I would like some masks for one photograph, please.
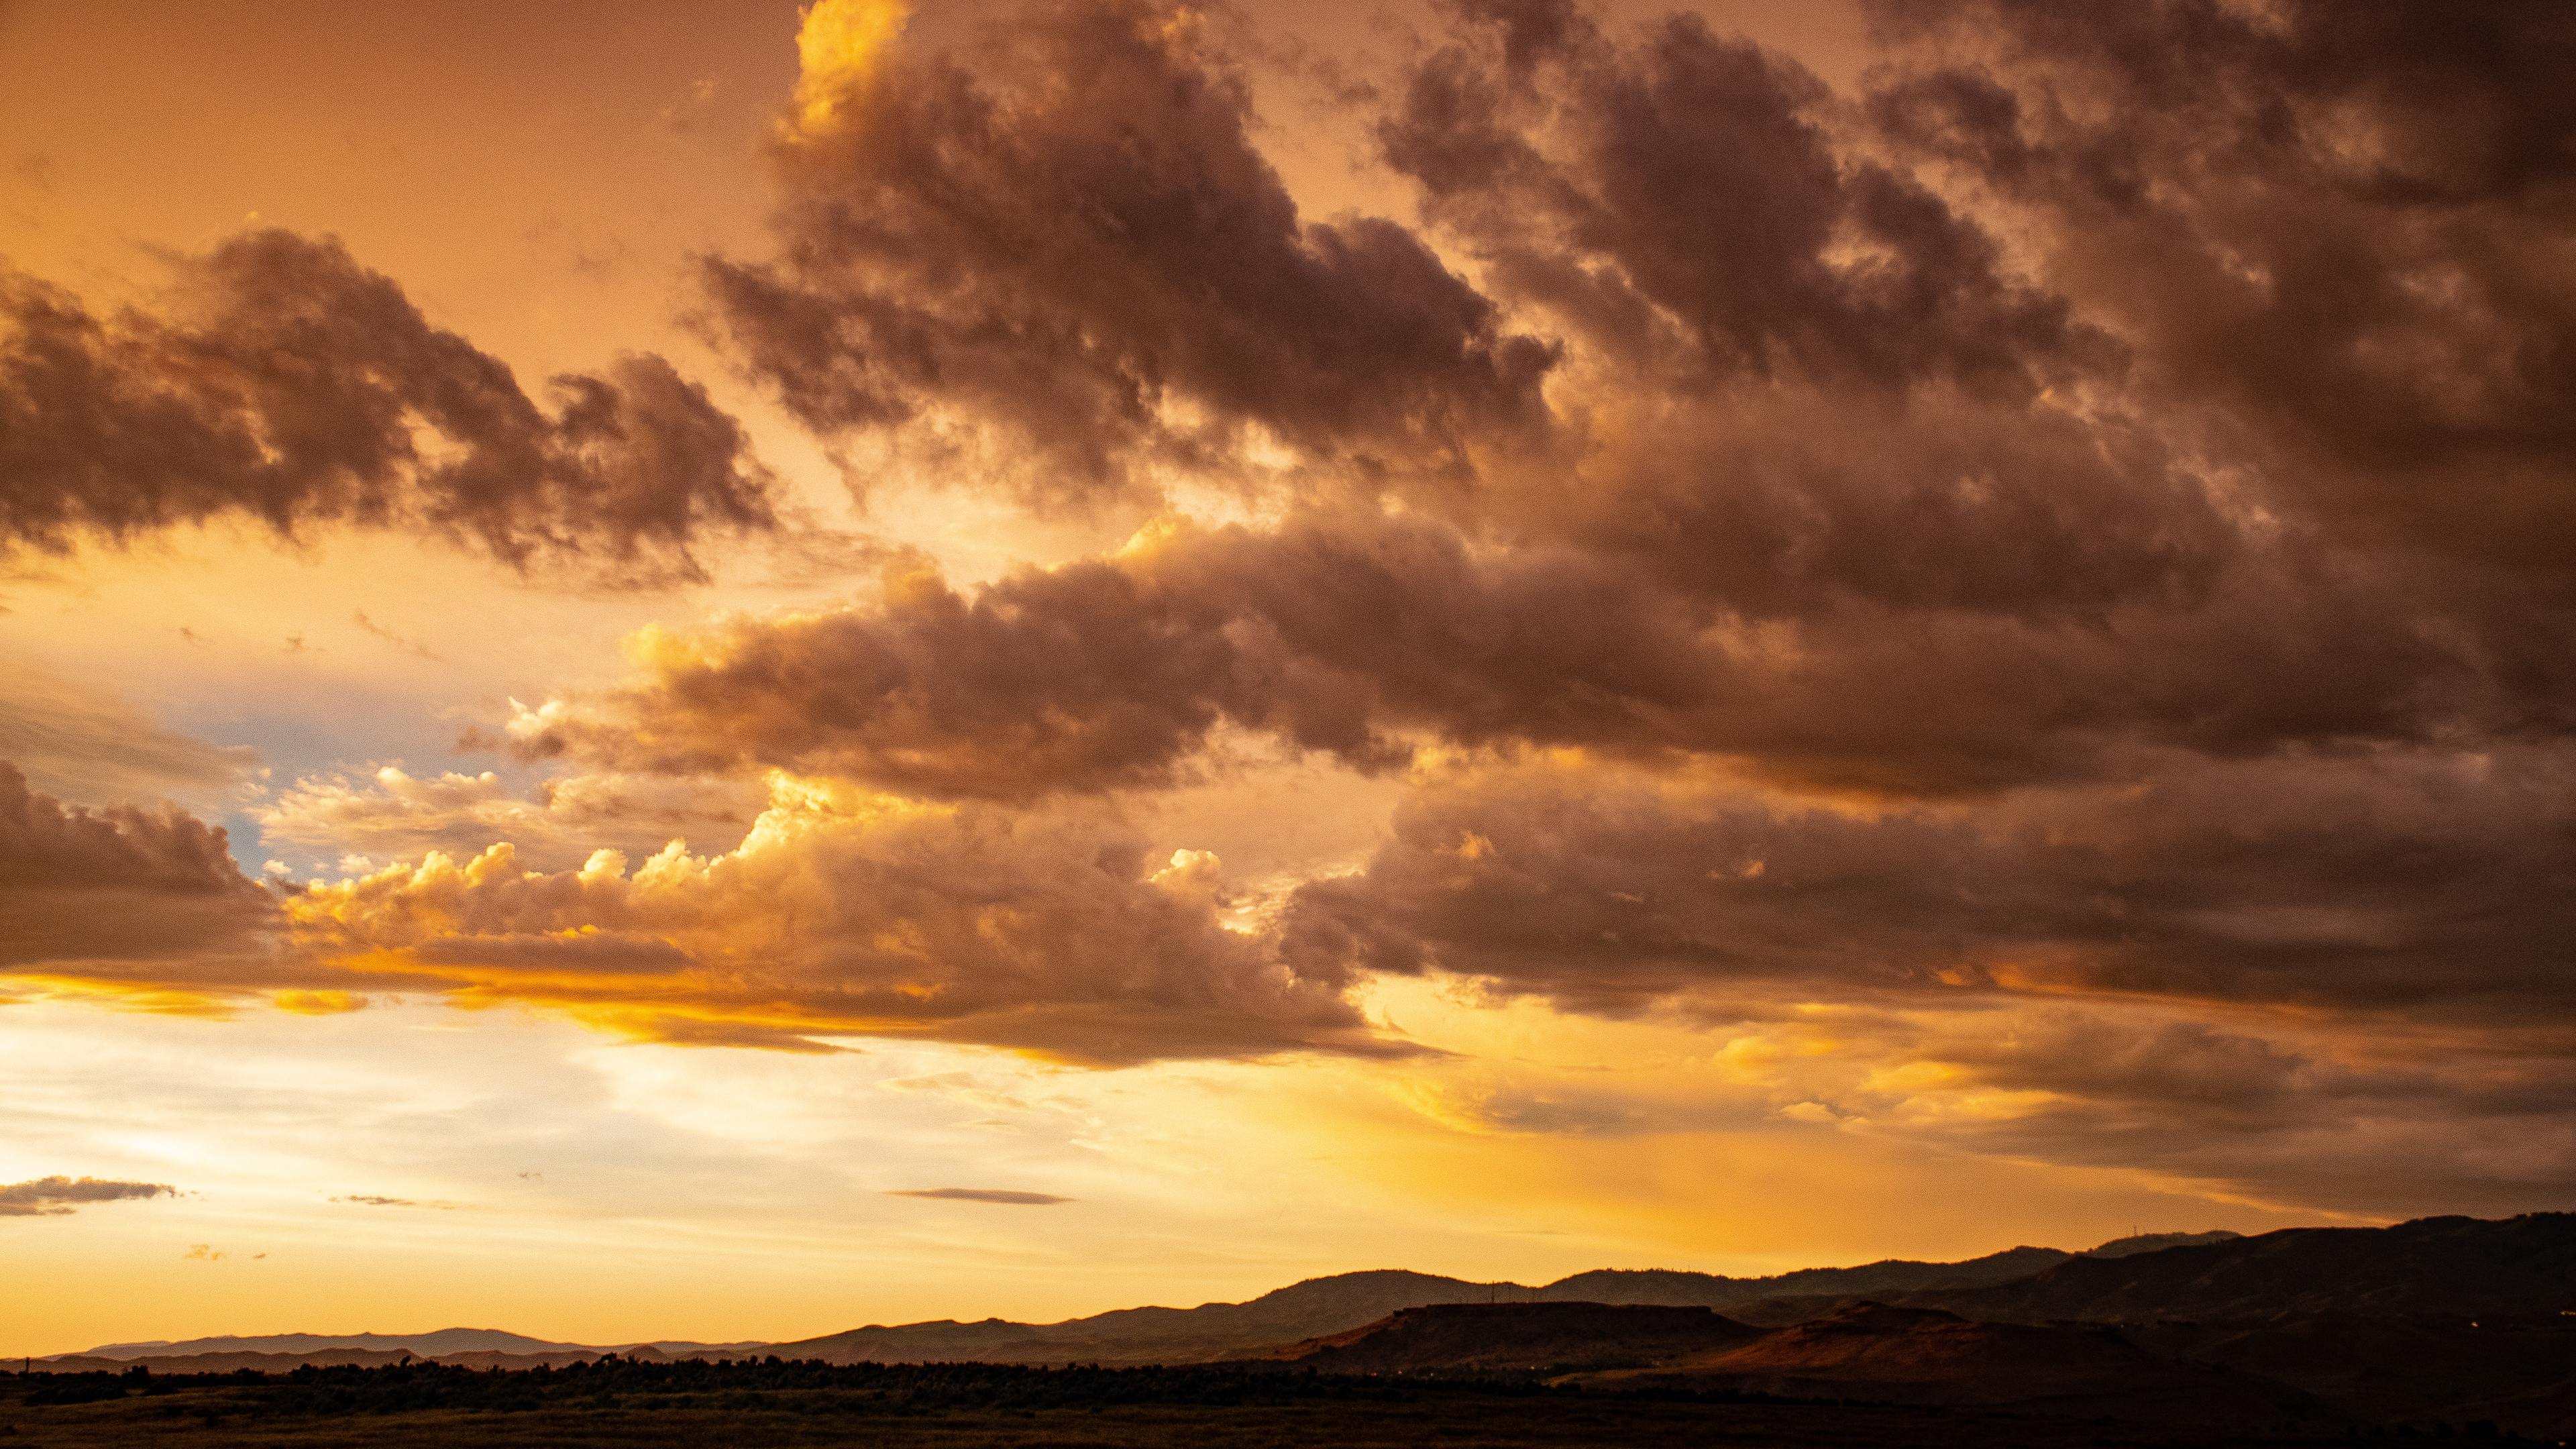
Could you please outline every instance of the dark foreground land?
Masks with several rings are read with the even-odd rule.
[[[1037,1369],[994,1365],[830,1366],[813,1363],[607,1363],[556,1371],[478,1371],[442,1365],[301,1370],[287,1375],[42,1374],[0,1378],[0,1442],[9,1449],[141,1445],[315,1449],[427,1449],[431,1446],[882,1446],[886,1449],[984,1449],[988,1446],[1186,1446],[1190,1449],[1405,1446],[1719,1445],[1724,1446],[2389,1445],[2388,1429],[2286,1419],[2230,1424],[2185,1397],[2142,1414],[2134,1401],[2110,1417],[2079,1401],[1995,1409],[1775,1400],[1752,1396],[1627,1393],[1526,1384],[1411,1381],[1218,1367],[1159,1369]],[[2423,1426],[2408,1434],[2497,1436],[2483,1426]]]
[[[309,1336],[108,1347],[0,1379],[0,1448],[125,1445],[402,1448],[439,1445],[1028,1446],[1726,1446],[2349,1445],[2448,1438],[2561,1445],[2576,1439],[2576,1214],[2540,1214],[2499,1222],[2433,1218],[2385,1229],[2323,1229],[2126,1241],[2079,1255],[2024,1248],[1961,1264],[1886,1263],[1747,1281],[1670,1272],[1585,1274],[1536,1290],[1381,1271],[1308,1281],[1246,1303],[1124,1310],[1054,1325],[949,1322],[879,1326],[781,1346],[647,1344],[611,1352],[471,1330],[353,1343]],[[456,1348],[447,1362],[410,1355]]]

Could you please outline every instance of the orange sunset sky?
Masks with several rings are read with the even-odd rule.
[[[2567,1207],[2576,1168],[2576,116],[2564,6],[2192,0],[2072,8],[2030,0],[1341,0],[1293,7],[1089,0],[161,5],[0,1],[0,1356],[199,1334],[493,1327],[576,1341],[791,1339],[865,1324],[1237,1299],[1313,1274],[1383,1266],[1530,1283],[1597,1266],[1748,1271],[2191,1231]]]

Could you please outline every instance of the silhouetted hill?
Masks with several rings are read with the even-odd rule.
[[[2082,1257],[2058,1264],[2019,1282],[1978,1289],[1921,1291],[1903,1301],[1984,1320],[2032,1323],[2059,1321],[2124,1322],[2177,1319],[2213,1321],[2341,1313],[2381,1318],[2542,1319],[2576,1311],[2576,1215],[2552,1212],[2494,1221],[2455,1217],[2429,1218],[2381,1229],[2292,1229],[2214,1243],[2168,1248],[2116,1258]]]
[[[2178,1232],[2138,1234],[2104,1243],[2078,1256],[2100,1258],[2119,1258],[2175,1247],[2206,1245],[2240,1239],[2243,1235],[2228,1230],[2217,1230],[2201,1233]]]
[[[755,1342],[709,1344],[681,1341],[604,1346],[552,1342],[498,1330],[453,1328],[415,1335],[354,1334],[342,1335],[297,1334],[211,1337],[191,1340],[110,1344],[79,1354],[53,1356],[42,1361],[58,1373],[143,1364],[160,1373],[230,1372],[243,1368],[278,1373],[299,1366],[377,1366],[416,1358],[475,1368],[528,1368],[594,1360],[611,1353],[647,1361],[749,1354],[767,1347]]]
[[[1583,1273],[1536,1288],[1514,1283],[1482,1283],[1394,1270],[1366,1271],[1307,1280],[1246,1302],[1126,1309],[1053,1324],[1030,1324],[997,1319],[874,1326],[773,1346],[781,1355],[817,1357],[835,1363],[971,1360],[1020,1364],[1180,1362],[1232,1357],[1358,1329],[1401,1310],[1446,1303],[1560,1302],[1707,1308],[1721,1313],[1795,1294],[1841,1297],[1987,1285],[2024,1277],[2074,1256],[2060,1250],[2022,1247],[1955,1264],[1899,1260],[1742,1278],[1674,1270],[1601,1270]]]
[[[104,1345],[87,1351],[86,1356],[107,1359],[136,1359],[239,1352],[301,1354],[337,1350],[407,1352],[423,1358],[462,1352],[532,1353],[585,1346],[545,1341],[510,1332],[484,1329],[450,1328],[408,1336],[367,1333],[328,1335],[303,1333],[255,1336],[217,1336],[176,1342],[160,1341]]]
[[[647,1358],[777,1354],[841,1364],[979,1361],[1004,1364],[1191,1363],[1268,1354],[1362,1329],[1405,1311],[1444,1304],[1566,1304],[1700,1309],[1767,1328],[1816,1320],[1856,1301],[1879,1300],[1997,1323],[2201,1321],[2210,1323],[2342,1313],[2382,1318],[2539,1320],[2576,1309],[2576,1215],[2542,1214],[2500,1222],[2438,1217],[2385,1229],[2294,1229],[2245,1238],[2226,1234],[2151,1234],[2109,1242],[2083,1255],[2027,1246],[1953,1264],[1899,1260],[1744,1278],[1672,1270],[1585,1272],[1537,1288],[1391,1270],[1350,1273],[1307,1280],[1245,1302],[1125,1309],[1052,1324],[941,1321],[866,1328],[776,1345],[668,1343],[606,1347],[557,1343],[492,1330],[452,1329],[422,1335],[289,1335],[104,1346],[86,1357],[110,1360],[190,1358],[213,1364],[215,1354],[288,1355],[301,1362],[380,1362],[320,1355],[404,1353],[482,1367],[521,1367],[620,1352]]]
[[[1613,1389],[1943,1405],[2048,1404],[2128,1421],[2201,1422],[2251,1426],[2337,1425],[2352,1416],[2307,1393],[2237,1370],[2222,1361],[2151,1351],[2112,1327],[1978,1323],[1939,1311],[1857,1303],[1817,1320],[1767,1332],[1696,1307],[1535,1302],[1439,1305],[1404,1310],[1359,1329],[1294,1345],[1261,1361],[1323,1373],[1431,1379],[1507,1377]]]
[[[1434,1303],[1528,1298],[1534,1290],[1515,1284],[1484,1284],[1396,1270],[1379,1270],[1307,1280],[1242,1303],[1211,1303],[1188,1309],[1144,1306],[1041,1326],[993,1319],[976,1323],[938,1322],[872,1327],[775,1346],[777,1353],[838,1363],[964,1360],[1022,1364],[1183,1362],[1229,1357],[1359,1327],[1397,1311]]]
[[[1814,1321],[1762,1334],[1747,1343],[1693,1355],[1662,1366],[1651,1378],[1684,1375],[1760,1380],[1774,1392],[1813,1392],[1826,1385],[1865,1385],[1879,1391],[1903,1385],[1951,1402],[1995,1402],[2057,1394],[2110,1392],[2179,1382],[2178,1370],[2105,1328],[1978,1323],[1945,1312],[1863,1303]]]
[[[1666,1270],[1594,1270],[1551,1283],[1532,1294],[1538,1301],[1589,1301],[1617,1304],[1656,1304],[1709,1307],[1723,1313],[1732,1307],[1785,1298],[1880,1296],[1935,1289],[1980,1287],[2023,1279],[2076,1256],[2061,1250],[2023,1246],[1954,1264],[1891,1259],[1858,1266],[1797,1270],[1773,1276],[1743,1278]]]
[[[1569,1302],[1441,1304],[1405,1309],[1358,1329],[1297,1344],[1268,1357],[1329,1374],[1416,1374],[1553,1373],[1644,1366],[1748,1341],[1761,1332],[1700,1307]]]
[[[122,1372],[139,1366],[160,1374],[231,1373],[247,1369],[258,1373],[285,1373],[301,1367],[345,1367],[374,1368],[418,1361],[425,1357],[404,1351],[323,1348],[300,1352],[277,1353],[248,1351],[139,1355],[117,1358],[94,1355],[63,1355],[40,1361],[46,1373]]]
[[[2480,1320],[2440,1322],[2330,1314],[2216,1324],[2167,1321],[2127,1326],[2122,1336],[2163,1356],[2222,1365],[2290,1385],[2383,1422],[2468,1424],[2483,1420],[2557,1444],[2576,1436],[2576,1318],[2517,1325]]]
[[[1537,1288],[1395,1271],[1362,1272],[1312,1279],[1243,1303],[1126,1309],[1053,1324],[944,1321],[868,1328],[775,1346],[775,1352],[842,1363],[974,1360],[1021,1364],[1190,1362],[1251,1355],[1356,1330],[1403,1310],[1445,1303],[1563,1302],[1702,1308],[1765,1327],[1805,1322],[1864,1298],[1948,1310],[1973,1319],[2027,1323],[2189,1317],[2212,1319],[2326,1311],[2474,1316],[2511,1299],[2533,1313],[2571,1284],[2567,1218],[2492,1223],[2441,1218],[2390,1229],[2300,1229],[2248,1238],[2222,1233],[2141,1235],[2108,1242],[2084,1254],[2026,1246],[1954,1264],[1899,1260],[1743,1278],[1673,1270],[1584,1272]]]
[[[1992,1405],[2042,1403],[2130,1420],[2207,1422],[2243,1426],[2337,1423],[2344,1413],[2295,1389],[2215,1366],[2156,1355],[2108,1328],[1979,1323],[1942,1312],[1865,1303],[1850,1306],[1822,1319],[1769,1332],[1740,1345],[1691,1354],[1652,1368],[1590,1375],[1583,1382],[1634,1389],[1701,1389],[1808,1399],[1847,1397],[1893,1403]]]

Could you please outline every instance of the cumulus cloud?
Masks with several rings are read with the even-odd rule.
[[[2050,279],[2131,347],[2150,383],[2240,439],[2269,482],[2336,523],[2379,537],[2564,576],[2576,440],[2560,403],[2576,380],[2576,315],[2564,262],[2571,217],[2566,156],[2576,117],[2559,79],[2576,50],[2576,18],[2547,3],[2505,3],[2462,14],[2432,3],[2383,5],[2360,17],[2320,0],[2251,9],[2162,0],[2076,23],[2040,4],[1872,0],[1879,22],[1900,38],[1924,41],[1866,99],[1875,120],[1908,150],[1972,179],[2007,223],[2035,239]]]
[[[530,756],[566,755],[610,769],[692,772],[749,765],[835,771],[923,794],[1009,798],[1170,782],[1223,723],[1372,770],[1401,764],[1424,739],[1464,747],[1579,746],[1639,757],[1719,754],[1798,783],[1934,794],[2098,773],[2118,747],[2148,741],[2243,756],[2291,744],[2421,740],[2527,726],[2533,704],[2504,694],[2487,663],[2401,607],[2403,596],[2322,560],[2269,559],[2185,608],[2130,607],[2099,621],[2030,621],[1957,610],[1906,611],[1852,604],[1785,620],[1748,619],[1613,555],[1565,543],[1494,550],[1434,518],[1304,510],[1271,527],[1158,525],[1115,556],[1015,574],[968,595],[915,568],[895,573],[875,603],[636,639],[641,676],[623,689],[553,701],[511,723],[514,746]]]
[[[181,524],[236,517],[295,538],[323,525],[400,526],[443,537],[521,569],[581,564],[593,578],[628,583],[697,575],[696,546],[709,538],[775,526],[771,477],[751,456],[741,426],[657,355],[626,355],[604,371],[552,378],[550,407],[528,397],[505,364],[428,322],[392,280],[361,267],[339,243],[273,230],[244,234],[183,262],[167,310],[95,316],[70,294],[19,275],[0,274],[0,532],[0,545],[56,551],[85,536],[119,540]]]
[[[1086,1062],[1388,1049],[1359,1017],[1344,974],[1309,975],[1287,967],[1259,940],[1225,928],[1208,893],[1159,885],[1145,844],[1105,814],[1019,815],[983,807],[946,808],[780,779],[776,799],[734,851],[698,857],[677,842],[637,866],[605,850],[576,870],[529,872],[503,844],[465,861],[434,853],[417,864],[308,887],[285,904],[306,949],[356,972],[383,970],[439,981],[456,999],[546,1003],[650,1039],[807,1046],[818,1036],[909,1035],[1020,1048]]]
[[[2547,77],[2576,47],[2555,10],[2507,4],[2464,24],[2403,4],[2347,26],[2328,7],[2153,4],[2083,15],[2019,2],[1875,5],[1886,50],[1855,94],[1691,17],[1613,28],[1571,4],[1465,1],[1380,96],[1373,140],[1420,204],[1406,247],[1440,247],[1445,336],[1538,367],[1518,393],[1451,369],[1359,371],[1391,399],[1448,398],[1442,446],[1331,401],[1316,374],[1360,362],[1283,320],[1263,371],[1204,371],[1258,315],[1234,283],[1280,294],[1326,235],[1272,202],[1234,64],[1174,13],[1115,3],[1044,8],[1021,48],[934,58],[878,31],[864,68],[810,82],[784,143],[780,260],[715,268],[733,341],[809,422],[841,436],[951,424],[1033,438],[1057,488],[1125,484],[1141,460],[1260,500],[1249,522],[1158,521],[1118,551],[960,589],[909,561],[848,607],[644,636],[624,687],[551,699],[510,725],[525,756],[681,776],[786,767],[997,812],[1191,782],[1217,739],[1247,731],[1369,771],[1418,771],[1383,843],[1353,871],[1307,881],[1260,921],[1262,957],[1314,982],[1440,973],[1580,1012],[1771,1024],[1830,1009],[1875,1069],[1774,1105],[2002,1152],[2143,1165],[2266,1192],[2376,1149],[2447,1186],[2565,1181],[2566,879],[2576,824],[2563,485],[2576,449],[2551,408],[2576,332],[2563,252],[2569,109]],[[1479,1121],[1634,1126],[1626,1105],[1503,1096]],[[1091,100],[1147,76],[1162,90],[1109,160]],[[1017,391],[974,347],[1078,339]],[[1289,479],[1237,445],[1257,427],[1318,466]],[[1207,283],[1174,260],[1223,253],[1237,265]],[[1138,219],[1141,196],[1189,196],[1193,208]],[[1209,228],[1268,215],[1259,241]],[[1344,326],[1330,288],[1305,313]]]
[[[176,1190],[168,1185],[84,1177],[51,1177],[0,1185],[0,1217],[51,1216],[66,1215],[90,1204],[176,1196]]]
[[[1012,1048],[1093,1064],[1308,1051],[1385,1054],[1406,1050],[1363,1020],[1344,972],[1307,975],[1282,963],[1268,939],[1228,927],[1221,864],[1211,852],[1156,850],[1113,812],[1085,807],[1047,813],[924,804],[828,783],[772,778],[772,799],[730,850],[694,856],[676,839],[636,865],[607,847],[564,869],[530,869],[508,842],[462,857],[436,851],[380,869],[352,855],[342,877],[279,893],[245,879],[224,852],[224,833],[176,810],[67,808],[0,769],[0,975],[127,994],[134,1004],[203,1010],[255,992],[290,1012],[326,1014],[362,1009],[370,992],[408,991],[470,1004],[517,1002],[555,1009],[640,1039],[699,1045],[834,1051],[831,1037],[910,1036]],[[403,800],[406,786],[486,804],[493,793],[470,776],[418,783],[405,776],[386,787],[399,836],[456,802]],[[327,820],[336,795],[304,801]]]
[[[508,721],[508,747],[571,772],[534,798],[468,773],[300,780],[261,817],[278,840],[406,863],[311,887],[287,902],[299,949],[349,975],[558,1007],[655,1040],[816,1048],[853,1035],[921,1035],[1101,1062],[1387,1047],[1359,1010],[1369,984],[1426,976],[1564,1010],[1740,1032],[1721,1053],[1768,1121],[1862,1131],[2370,1204],[2533,1201],[2572,1180],[2568,878],[2576,874],[2576,517],[2576,294],[2568,249],[2576,24],[2563,5],[2045,5],[2032,0],[1871,0],[1882,51],[1852,92],[1692,17],[1615,27],[1562,0],[1465,0],[1358,105],[1404,217],[1305,215],[1265,153],[1251,72],[1194,11],[1137,0],[1050,0],[993,44],[933,50],[882,0],[829,0],[807,12],[801,79],[774,145],[782,197],[770,252],[707,263],[711,334],[816,432],[1035,507],[1219,497],[1108,552],[963,585],[892,549],[880,583],[838,606],[643,632],[624,684],[558,693]],[[516,563],[587,551],[681,560],[701,530],[765,527],[766,487],[725,422],[668,372],[599,378],[550,412],[331,248],[263,235],[195,264],[193,312],[99,319],[21,283],[3,363],[27,403],[8,514],[25,542],[239,512],[273,524],[407,518]],[[1202,782],[1220,741],[1253,735],[1408,787],[1376,848],[1243,909],[1214,859],[1127,823],[1134,795]],[[1654,1131],[1663,1107],[1505,1084],[1434,1104],[1493,1131]],[[177,817],[72,811],[20,789],[21,814],[140,880],[188,834]],[[185,475],[82,440],[169,436]],[[770,771],[775,798],[737,828],[725,802]],[[253,901],[210,863],[196,901]],[[345,363],[312,377],[258,364],[308,354]],[[64,460],[112,459],[114,489]],[[717,833],[703,855],[652,837]]]
[[[803,81],[776,158],[785,190],[775,261],[713,260],[706,277],[723,333],[803,421],[828,434],[897,427],[945,444],[951,457],[1036,500],[1060,502],[1147,491],[1150,466],[1232,467],[1276,449],[1343,466],[1457,477],[1481,435],[1534,423],[1551,348],[1502,327],[1496,308],[1404,227],[1381,217],[1306,219],[1255,142],[1247,81],[1195,12],[1140,0],[1066,0],[1029,6],[991,41],[952,56],[901,39],[887,5],[818,5],[806,15]]]
[[[2269,270],[2261,319],[2343,311],[2347,269],[2423,330],[2451,282],[2359,244],[2416,225],[2424,248],[2535,256],[2559,202],[2533,171],[2554,103],[2521,61],[2479,86],[2479,134],[2425,145],[2521,149],[2474,195],[2353,176],[2318,118],[2289,146],[2253,133],[2271,80],[2373,119],[2391,156],[2405,127],[2453,125],[2365,75],[2372,46],[2400,47],[2403,25],[2340,34],[2305,7],[2268,40],[2242,19],[2194,32],[2188,6],[2082,27],[2004,5],[1981,67],[1931,64],[1963,48],[1942,7],[1888,7],[1901,45],[1866,97],[1838,97],[1796,64],[1684,17],[1615,36],[1568,5],[1456,5],[1454,34],[1410,67],[1375,129],[1389,164],[1417,186],[1432,233],[1477,261],[1459,280],[1504,327],[1548,339],[1545,446],[1489,441],[1470,491],[1348,458],[1332,471],[1388,501],[1289,504],[1256,527],[1171,529],[1111,557],[1007,579],[971,597],[911,574],[880,605],[652,643],[645,682],[595,711],[523,721],[523,744],[692,769],[712,759],[840,769],[903,789],[995,797],[1163,783],[1225,722],[1378,768],[1418,740],[1728,756],[1805,787],[1932,795],[2092,774],[2141,741],[2245,757],[2283,748],[2557,735],[2576,717],[2576,674],[2547,642],[2576,627],[2564,587],[2534,575],[2545,526],[2465,554],[2369,522],[2381,498],[2505,497],[2561,446],[2537,421],[2415,428],[2407,448],[2328,459],[2272,397],[2352,391],[2327,374],[2217,389],[2200,376],[2229,359],[2333,357],[2382,345],[2366,337],[2203,338],[2190,368],[2170,328],[2227,325],[2200,273],[2241,263],[2206,171],[2279,207],[2364,206],[2331,270]],[[1178,13],[1096,3],[1043,8],[1023,44],[943,60],[871,30],[870,62],[795,121],[781,267],[874,277],[860,289],[801,288],[790,354],[746,332],[746,356],[798,386],[908,356],[895,323],[947,297],[1016,346],[1029,307],[1098,348],[1147,323],[1203,352],[1244,331],[1218,304],[1264,253],[1192,239],[1182,256],[1230,258],[1212,282],[1137,260],[1160,235],[1088,188],[1153,165],[1193,178],[1266,175],[1241,124],[1164,124],[1107,163],[1079,77],[1146,66],[1169,105],[1236,95],[1235,72]],[[2541,370],[2479,393],[2509,413],[2545,388],[2571,312],[2555,276],[2501,260],[2479,295],[2530,297],[2498,351]],[[923,215],[1072,247],[1114,220],[1117,252],[1046,269],[960,242],[937,278],[869,270],[879,248],[912,257]],[[1043,389],[979,400],[963,369],[921,363],[948,408],[1058,440],[1145,437],[1144,412],[1095,399],[1039,426],[1012,413]],[[2168,116],[2145,90],[2186,38],[2218,47],[2219,98]],[[2379,362],[2425,390],[2493,327],[2470,319],[2442,346],[2390,340]],[[2504,6],[2442,50],[2547,48],[2562,25]],[[1198,480],[1259,490],[1267,473],[1205,450],[1176,465]],[[1278,365],[1255,372],[1254,395],[1288,409],[1314,370]],[[913,406],[814,405],[808,419],[860,431]],[[1003,226],[987,193],[1051,200],[1053,225]],[[1388,369],[1337,356],[1334,375],[1401,396]],[[2148,277],[2171,230],[2200,271]],[[2546,482],[2495,505],[2546,519]],[[2283,247],[2308,234],[2297,209],[2264,234]],[[903,334],[934,359],[954,326]],[[2385,417],[2426,416],[2429,398],[2393,399]],[[1118,64],[1040,66],[1075,49]],[[2194,125],[2244,141],[2209,153]],[[983,179],[1027,162],[1028,186]]]
[[[1996,241],[1913,178],[1869,159],[1839,153],[1826,125],[1829,90],[1798,62],[1715,32],[1698,16],[1673,15],[1633,42],[1611,42],[1570,4],[1474,3],[1458,4],[1459,37],[1415,69],[1378,132],[1390,163],[1419,184],[1433,218],[1475,249],[1505,292],[1524,295],[1589,341],[1628,358],[1660,353],[1693,374],[1797,377],[1914,387],[1940,383],[2026,396],[2100,343],[2071,319],[2065,300],[2006,275]]]
[[[516,789],[494,772],[414,774],[393,763],[366,773],[303,776],[249,811],[270,847],[295,844],[332,860],[353,854],[376,860],[416,859],[432,850],[470,856],[495,841],[509,841],[526,863],[543,869],[577,865],[601,848],[648,854],[674,837],[733,842],[747,830],[767,798],[757,782],[692,777],[569,774]]]
[[[167,969],[184,974],[229,975],[264,956],[267,934],[278,923],[275,902],[266,890],[243,876],[226,851],[226,833],[170,806],[155,810],[120,805],[97,809],[68,805],[32,790],[16,766],[0,761],[0,971],[51,968],[92,970]]]

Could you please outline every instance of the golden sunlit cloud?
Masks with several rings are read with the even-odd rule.
[[[528,871],[505,843],[463,861],[435,851],[415,863],[308,886],[284,904],[307,949],[352,972],[449,981],[461,1000],[541,1002],[641,1038],[812,1046],[814,1036],[930,1034],[1095,1061],[1377,1047],[1332,977],[1308,978],[1220,920],[1221,866],[1206,852],[1181,851],[1159,864],[1110,817],[1078,809],[1052,818],[920,802],[836,782],[772,774],[770,803],[734,850],[696,856],[677,840],[631,868],[623,853],[602,849],[576,870]]]
[[[883,60],[884,52],[897,42],[912,11],[906,0],[817,0],[803,11],[796,41],[799,69],[796,93],[796,118],[803,131],[814,132],[829,127],[848,93],[863,87]]]

